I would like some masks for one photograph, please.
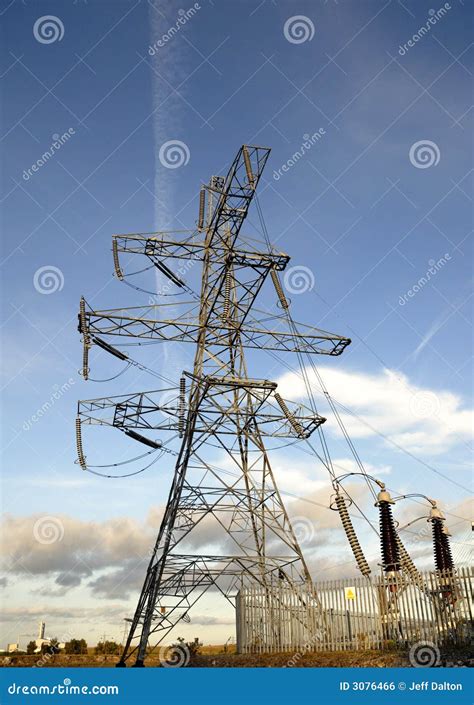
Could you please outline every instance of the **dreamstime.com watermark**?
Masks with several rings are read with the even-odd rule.
[[[323,640],[324,634],[323,630],[318,629],[311,639],[304,644],[302,648],[291,657],[286,663],[283,667],[287,668],[291,668],[297,665],[299,661],[303,658],[304,654],[311,651],[315,644]]]
[[[291,294],[303,294],[314,289],[315,281],[314,275],[310,268],[302,265],[296,265],[286,270],[283,279],[285,289]]]
[[[315,32],[315,28],[314,24],[310,18],[304,15],[296,15],[286,19],[283,29],[284,36],[287,41],[293,44],[301,44],[313,39]]]
[[[431,419],[439,416],[441,409],[441,403],[439,397],[433,392],[429,390],[419,390],[410,397],[409,406],[410,411],[413,416],[418,419]]]
[[[316,526],[309,518],[302,516],[291,517],[291,522],[294,534],[297,540],[300,545],[311,544],[314,542],[316,535]]]
[[[190,150],[186,143],[179,140],[169,140],[161,145],[159,152],[159,162],[166,168],[171,169],[175,169],[188,164],[190,157]]]
[[[62,521],[58,517],[50,516],[44,516],[37,519],[33,527],[33,537],[40,545],[50,545],[59,542],[63,540],[65,531]]]
[[[53,659],[56,654],[60,653],[65,644],[71,640],[74,636],[69,632],[68,632],[60,636],[57,641],[57,645],[53,643],[50,643],[43,652],[37,662],[33,664],[32,668],[41,668],[48,665],[52,658]],[[62,645],[62,648],[59,648],[59,645]]]
[[[42,44],[51,44],[62,40],[64,36],[65,30],[63,22],[59,17],[52,15],[46,15],[38,18],[35,22],[33,28],[33,35],[38,42]]]
[[[446,15],[448,11],[452,9],[450,3],[446,2],[439,10],[429,9],[429,17],[426,23],[418,29],[418,31],[404,44],[399,46],[399,55],[402,56],[406,55],[410,48],[414,47],[416,43],[422,39],[432,28],[435,25]]]
[[[299,149],[295,152],[292,155],[278,170],[274,170],[273,175],[274,180],[278,181],[284,173],[288,172],[321,138],[327,133],[323,128],[319,128],[319,130],[311,135],[307,134],[303,134],[303,141]]]
[[[75,383],[74,378],[69,378],[65,383],[60,386],[58,385],[54,385],[53,390],[54,390],[50,397],[42,406],[38,408],[34,414],[24,421],[22,427],[24,431],[29,431],[32,427],[35,424],[45,415],[66,392],[70,390]]]
[[[62,683],[51,685],[18,685],[14,682],[8,686],[8,693],[11,695],[107,695],[119,695],[119,687],[116,685],[95,685],[91,686],[85,685],[72,685],[71,678],[65,678]]]
[[[46,265],[37,269],[34,275],[33,280],[34,287],[38,293],[49,295],[62,290],[64,285],[64,276],[61,270],[53,265]]]
[[[440,664],[440,650],[434,643],[426,641],[420,641],[411,646],[409,653],[409,660],[412,666],[416,668],[423,667],[434,667]]]
[[[159,658],[161,666],[167,668],[178,668],[187,667],[190,661],[191,654],[189,647],[184,643],[176,644],[169,646],[160,647],[159,654]]]
[[[437,144],[433,141],[424,139],[416,142],[411,145],[409,152],[409,159],[411,164],[418,169],[426,169],[439,164],[440,158],[440,150]]]
[[[75,129],[71,127],[61,135],[57,133],[52,135],[53,141],[50,146],[35,163],[33,163],[29,169],[25,169],[22,176],[25,181],[27,181],[47,163],[61,148],[71,137],[76,134]]]
[[[196,2],[192,7],[187,10],[180,9],[178,12],[178,17],[174,25],[168,29],[168,31],[158,40],[148,47],[148,55],[153,56],[157,53],[159,49],[164,47],[181,29],[190,19],[192,19],[201,8],[200,4]]]
[[[400,306],[403,306],[419,292],[423,289],[426,284],[443,268],[446,263],[452,259],[450,253],[446,253],[441,258],[436,261],[434,259],[430,259],[428,263],[430,266],[426,273],[404,294],[400,296],[398,302]]]

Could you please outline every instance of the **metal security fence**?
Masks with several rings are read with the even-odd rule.
[[[325,651],[381,649],[399,645],[407,646],[420,641],[428,641],[438,645],[449,643],[466,644],[472,639],[474,610],[473,597],[473,568],[461,568],[454,572],[425,572],[410,580],[398,573],[378,577],[328,581],[297,587],[281,584],[265,589],[258,585],[242,588],[236,599],[237,646],[238,653],[255,653],[289,651]]]

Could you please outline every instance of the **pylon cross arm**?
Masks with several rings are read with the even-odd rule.
[[[201,327],[198,320],[178,319],[158,320],[148,316],[158,308],[154,306],[145,307],[117,309],[98,311],[87,311],[85,315],[87,337],[96,334],[151,339],[159,341],[172,341],[197,343],[201,330],[205,329],[207,333],[206,343],[208,347],[214,346],[227,349],[229,342],[229,333],[238,333],[244,346],[249,348],[336,356],[341,354],[351,341],[339,335],[315,328],[308,328],[308,332],[296,333],[269,330],[262,325],[254,325],[246,324],[238,327],[229,323],[222,322],[219,326],[210,324]],[[95,341],[88,340],[89,346]]]
[[[252,436],[255,424],[260,426],[261,435],[282,438],[308,438],[314,430],[326,420],[303,405],[271,396],[277,385],[267,380],[255,380],[205,376],[205,394],[201,395],[197,411],[196,433],[234,435],[239,432]],[[133,429],[173,431],[181,431],[181,416],[189,411],[189,399],[181,401],[178,388],[166,388],[158,390],[79,401],[78,406],[78,418],[81,424],[109,426],[122,430]],[[235,416],[235,401],[233,394],[236,389],[251,401],[252,413],[245,424],[239,426]]]
[[[129,235],[113,235],[113,247],[120,253],[144,255],[154,262],[159,260],[170,259],[202,261],[207,253],[210,264],[232,263],[239,266],[250,266],[260,268],[274,269],[280,271],[285,268],[290,259],[287,254],[280,252],[260,252],[238,247],[234,248],[230,254],[228,248],[216,243],[212,248],[208,248],[204,242],[196,242],[193,238],[180,240],[169,239],[158,234],[151,236],[147,234],[133,234]]]

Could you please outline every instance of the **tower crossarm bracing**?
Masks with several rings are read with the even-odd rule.
[[[183,342],[196,344],[202,335],[206,334],[208,347],[227,348],[229,336],[234,336],[238,333],[244,346],[248,348],[290,352],[303,352],[311,354],[331,355],[336,356],[341,354],[350,342],[347,338],[308,326],[299,325],[299,333],[266,329],[264,325],[242,325],[234,321],[218,322],[202,325],[198,319],[190,320],[184,317],[176,319],[160,320],[153,315],[159,312],[159,304],[151,306],[91,311],[87,309],[85,314],[86,326],[85,332],[92,336],[107,336],[128,337],[147,340]]]

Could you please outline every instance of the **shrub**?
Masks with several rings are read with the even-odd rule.
[[[114,655],[119,654],[121,649],[120,645],[114,641],[106,641],[102,642],[99,642],[95,648],[95,654]]]
[[[72,639],[66,643],[65,648],[65,654],[87,654],[87,642],[83,639]]]

